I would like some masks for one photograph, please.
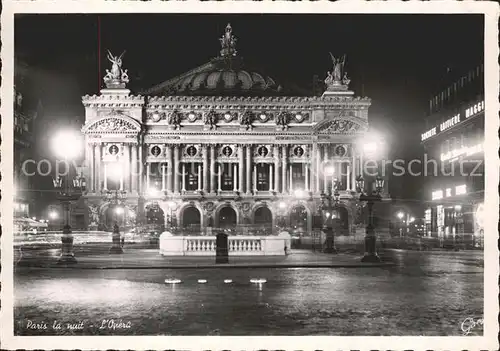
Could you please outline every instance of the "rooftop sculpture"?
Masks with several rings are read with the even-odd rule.
[[[219,39],[222,47],[220,53],[222,57],[231,57],[236,56],[237,53],[236,48],[236,44],[237,38],[233,35],[232,34],[232,28],[230,24],[228,23],[225,30],[225,34]]]
[[[108,53],[107,58],[112,64],[111,72],[106,68],[106,75],[103,79],[105,83],[107,88],[125,88],[126,84],[130,81],[126,70],[122,70],[122,58],[125,52],[125,51],[119,56],[113,56],[111,52],[108,49]]]

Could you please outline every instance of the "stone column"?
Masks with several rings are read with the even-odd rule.
[[[315,189],[314,189],[316,193],[320,193],[320,188],[321,184],[320,181],[321,163],[322,165],[321,158],[321,150],[319,145],[315,144],[316,148],[315,158],[316,170],[316,174],[315,178],[316,180],[315,185]]]
[[[202,189],[202,165],[200,164],[198,164],[198,191],[201,191]]]
[[[244,155],[243,145],[239,144],[241,145],[238,145],[238,152],[239,164],[238,168],[239,192],[242,193],[244,192],[244,173],[245,175],[244,166]]]
[[[173,172],[172,157],[172,145],[167,145],[166,148],[167,165],[166,178],[166,182],[167,192],[171,194],[173,190],[172,185],[172,181],[173,177],[172,176]]]
[[[310,191],[309,180],[309,162],[307,162],[302,165],[304,165],[305,179],[305,189],[308,193]]]
[[[273,168],[273,164],[271,163],[268,164],[269,170],[269,190],[270,192],[273,191],[273,174],[274,176]]]
[[[220,162],[219,165],[218,170],[219,168],[218,177],[218,192],[220,193],[222,189],[221,188],[222,173],[223,169],[222,170],[222,165]]]
[[[237,172],[237,164],[235,163],[231,164],[231,165],[233,169],[233,191],[236,192],[237,190],[238,177]]]
[[[282,193],[286,193],[288,191],[287,186],[287,160],[288,158],[287,145],[282,145]]]
[[[109,165],[105,164],[104,165],[104,185],[103,190],[107,191],[108,190],[107,187],[107,166]]]
[[[254,164],[253,175],[253,189],[255,195],[257,192],[257,166],[258,165]]]
[[[327,189],[328,176],[324,170],[325,166],[327,166],[327,162],[329,162],[328,156],[329,158],[328,151],[328,144],[324,144],[322,145],[323,149],[323,158],[324,156],[323,163],[323,188],[322,192],[326,193]]]
[[[131,145],[126,143],[124,152],[125,162],[125,172],[124,177],[125,183],[124,190],[130,192],[131,188],[131,174],[130,176],[131,170],[130,172],[131,168],[130,162],[131,164],[130,154],[132,153],[130,151]]]
[[[293,170],[292,163],[290,163],[289,166],[289,193],[292,194],[293,192]]]
[[[101,191],[101,170],[102,160],[101,153],[102,145],[100,144],[96,144],[95,149],[96,153],[95,158],[95,192],[98,193]]]
[[[179,175],[178,177],[179,171],[179,161],[180,145],[175,145],[174,148],[174,168],[172,174],[174,186],[174,193],[178,194],[179,192]]]
[[[92,143],[90,144],[89,161],[88,159],[89,165],[89,180],[88,182],[89,186],[89,190],[91,193],[95,192],[95,179],[94,160],[94,155],[95,145],[96,144]]]
[[[140,144],[138,145],[139,157],[138,164],[139,168],[138,183],[139,189],[139,193],[142,194],[144,193],[144,188],[143,190],[144,184],[144,168],[143,153],[143,149],[144,145]]]
[[[251,177],[252,172],[252,168],[251,151],[252,146],[250,145],[246,145],[246,170],[245,168],[246,174],[246,194],[250,194],[252,190],[252,175]]]
[[[138,174],[137,167],[138,163],[137,154],[137,145],[133,144],[132,143],[131,150],[131,192],[136,192],[137,190],[137,172]]]
[[[280,184],[279,163],[279,146],[275,145],[273,149],[274,165],[274,191],[279,193],[280,191]]]
[[[166,177],[165,172],[166,174],[165,167],[165,166],[162,162],[161,165],[161,169],[162,181],[162,185],[161,190],[163,193],[166,189]]]
[[[147,163],[146,176],[146,191],[149,192],[150,186],[150,170],[151,172],[150,168],[151,164],[149,163]]]
[[[210,191],[211,193],[215,193],[215,192],[216,174],[217,176],[215,165],[215,151],[216,145],[211,145],[210,148],[210,172],[211,176],[210,185]]]
[[[202,188],[204,193],[208,192],[209,175],[208,166],[209,168],[208,161],[208,145],[204,144],[206,145],[202,145],[203,161],[203,188]]]
[[[352,155],[352,167],[351,174],[352,190],[356,191],[356,171],[357,173],[356,164],[356,156],[354,148],[351,145]]]
[[[182,190],[183,194],[186,190],[186,182],[185,184],[186,176],[186,163],[183,162],[182,165],[182,170],[181,174]]]
[[[346,173],[346,180],[347,184],[346,186],[346,190],[349,191],[351,190],[351,175],[350,164],[347,164],[346,169],[347,169]]]

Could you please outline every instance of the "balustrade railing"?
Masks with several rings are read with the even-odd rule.
[[[228,240],[228,248],[229,252],[241,254],[246,254],[244,253],[253,254],[263,251],[262,239],[253,237],[230,237]],[[216,236],[211,236],[209,237],[184,237],[184,250],[188,253],[197,253],[204,254],[202,253],[213,254],[216,250]]]

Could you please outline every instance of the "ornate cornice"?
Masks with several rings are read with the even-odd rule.
[[[328,98],[318,97],[237,97],[215,96],[155,96],[148,98],[147,104],[148,108],[191,108],[195,105],[199,105],[198,109],[209,105],[213,108],[217,108],[225,106],[233,106],[236,108],[257,108],[256,105],[260,105],[264,108],[276,109],[282,107],[289,109],[294,108],[310,108],[341,105],[344,108],[350,108],[346,105],[352,104],[353,108],[365,106],[367,107],[371,105],[371,99],[366,97],[338,96],[329,96]]]
[[[140,107],[144,106],[145,100],[143,96],[139,95],[132,95],[110,94],[104,94],[100,95],[86,95],[82,97],[82,102],[85,107],[98,107],[121,108]]]
[[[101,117],[97,119],[91,121],[82,127],[82,132],[86,134],[99,134],[103,133],[126,134],[136,134],[140,133],[142,129],[141,124],[132,118],[122,113],[113,111],[109,114]]]

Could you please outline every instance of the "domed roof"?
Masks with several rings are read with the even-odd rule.
[[[232,27],[228,24],[226,31],[220,40],[222,48],[219,57],[213,59],[208,63],[194,69],[158,85],[146,91],[147,94],[184,95],[223,95],[242,96],[258,96],[281,95],[281,87],[270,77],[255,70],[248,69],[245,67],[242,59],[236,55],[236,39],[232,34]]]

